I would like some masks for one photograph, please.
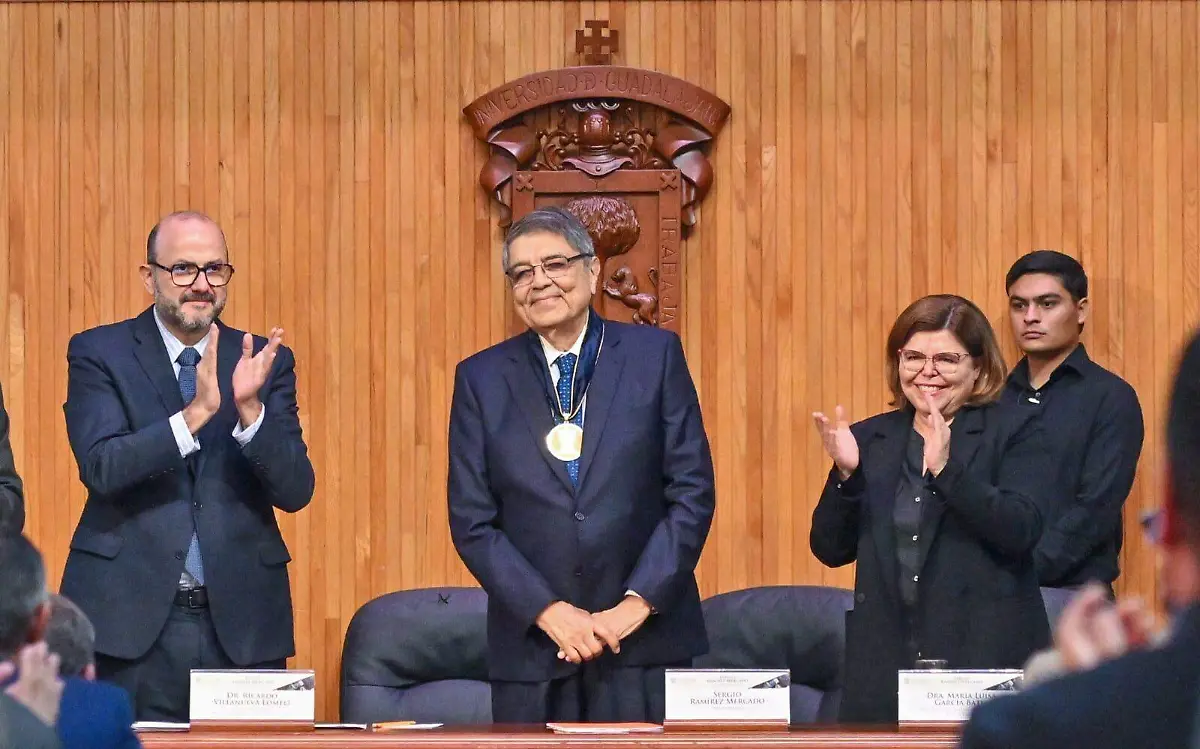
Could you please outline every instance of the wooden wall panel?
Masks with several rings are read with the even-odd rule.
[[[859,418],[884,408],[883,338],[897,311],[920,294],[953,290],[978,300],[1003,333],[1007,354],[1016,357],[1005,314],[1002,275],[1016,255],[1035,247],[1059,247],[1080,257],[1092,276],[1094,316],[1085,336],[1092,355],[1133,382],[1145,408],[1150,436],[1132,500],[1121,590],[1154,596],[1154,556],[1135,529],[1139,512],[1156,504],[1163,404],[1177,346],[1200,315],[1200,154],[1197,147],[1200,15],[1192,2],[709,2],[471,2],[0,3],[0,372],[29,499],[29,528],[58,576],[83,499],[62,424],[66,341],[77,330],[134,314],[147,303],[136,276],[145,234],[159,214],[185,207],[211,212],[225,226],[238,273],[231,292],[229,322],[261,331],[281,323],[298,355],[302,418],[320,481],[312,507],[281,522],[296,559],[293,569],[300,664],[320,671],[322,717],[333,718],[341,637],[356,607],[375,595],[400,588],[471,582],[449,544],[444,505],[447,413],[455,362],[502,337],[508,302],[499,269],[496,212],[475,181],[486,154],[459,114],[463,104],[509,78],[574,62],[573,31],[589,18],[606,18],[623,31],[620,63],[660,70],[703,85],[733,104],[733,114],[713,153],[717,181],[686,250],[685,343],[715,450],[720,511],[700,568],[705,594],[760,584],[851,582],[852,570],[823,570],[806,548],[810,513],[827,466],[808,414],[841,401]]]

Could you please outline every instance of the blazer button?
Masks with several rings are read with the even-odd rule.
[[[586,516],[581,512],[578,511],[574,513],[574,516],[577,521],[581,521],[585,520]]]
[[[174,557],[178,560],[183,560],[185,555],[183,551],[178,551],[174,553]]]
[[[862,593],[855,593],[855,602],[861,603],[865,601],[866,596]]]

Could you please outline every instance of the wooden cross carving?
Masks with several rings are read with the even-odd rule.
[[[582,55],[584,63],[590,65],[606,65],[611,63],[612,56],[619,53],[619,31],[615,29],[609,29],[607,20],[594,21],[590,20],[585,22],[585,29],[576,30],[576,53]]]

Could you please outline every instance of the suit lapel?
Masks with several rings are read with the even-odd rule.
[[[962,410],[951,426],[951,448],[950,455],[959,463],[965,466],[970,464],[981,443],[981,436],[985,430],[986,424],[985,409],[969,407]]]
[[[624,352],[620,345],[619,327],[606,324],[604,343],[598,357],[595,370],[587,391],[584,418],[584,440],[580,466],[579,487],[582,488],[592,465],[609,416],[625,362]]]
[[[541,373],[536,366],[546,367],[544,358],[539,362],[534,359],[535,354],[540,355],[540,345],[534,333],[529,332],[513,350],[504,375],[511,392],[524,417],[536,449],[568,491],[574,493],[575,489],[566,470],[566,464],[551,455],[545,444],[545,438],[555,423],[540,379]],[[528,340],[528,336],[535,336],[532,342]],[[535,345],[539,350],[534,351]]]
[[[893,520],[895,495],[906,453],[911,425],[911,414],[907,411],[896,411],[878,425],[872,439],[866,447],[863,464],[875,467],[868,479],[869,485],[868,495],[874,504],[871,510],[874,517],[871,528],[883,581],[882,587],[895,598],[897,593],[898,577],[895,526]]]
[[[134,324],[135,356],[151,383],[167,413],[174,414],[183,408],[179,385],[160,332],[153,318],[153,307],[138,316]]]
[[[958,414],[951,426],[951,440],[950,455],[958,463],[965,467],[969,465],[980,444],[985,425],[985,417],[982,409],[974,408],[964,408]],[[937,501],[929,502],[922,512],[921,523],[920,557],[922,569],[928,555],[945,510],[944,498],[939,497]]]

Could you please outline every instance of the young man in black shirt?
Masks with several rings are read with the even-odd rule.
[[[1111,587],[1118,574],[1118,557],[1122,541],[1122,508],[1131,489],[1144,438],[1142,411],[1136,393],[1126,381],[1091,360],[1079,339],[1088,316],[1088,278],[1077,260],[1056,251],[1038,250],[1019,258],[1006,276],[1011,325],[1018,345],[1025,355],[1010,374],[1002,399],[1013,407],[1038,409],[1045,443],[1056,459],[1057,475],[1048,478],[1043,496],[1044,532],[1034,554],[1041,586],[1074,588],[1094,579]]]

